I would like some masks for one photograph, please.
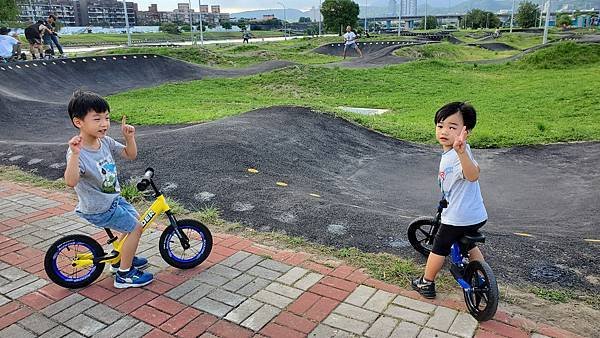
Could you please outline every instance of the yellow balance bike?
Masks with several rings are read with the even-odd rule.
[[[114,264],[120,262],[120,251],[126,236],[119,240],[110,230],[105,228],[108,238],[108,245],[112,244],[113,250],[109,253],[105,253],[101,245],[95,240],[89,236],[77,234],[63,237],[52,244],[46,253],[44,264],[46,273],[53,282],[65,288],[80,288],[88,285],[95,281],[101,274],[106,264]],[[163,231],[159,241],[159,250],[162,257],[169,265],[182,269],[188,269],[200,265],[209,255],[212,248],[212,235],[206,226],[195,220],[177,220],[168,205],[165,198],[153,182],[154,170],[148,167],[144,176],[137,185],[138,191],[144,191],[150,186],[153,190],[154,202],[140,218],[140,222],[143,226],[143,231],[147,230],[156,217],[164,213],[168,218],[170,225]]]

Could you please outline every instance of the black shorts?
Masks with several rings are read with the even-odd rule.
[[[448,256],[451,251],[451,246],[466,234],[474,233],[484,225],[488,221],[486,220],[482,222],[474,225],[464,226],[452,226],[454,225],[441,224],[439,229],[434,240],[432,251],[435,254],[443,256]],[[476,246],[474,243],[468,247],[468,251],[472,249]]]

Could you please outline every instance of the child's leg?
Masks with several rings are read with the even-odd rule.
[[[438,255],[431,252],[429,255],[426,266],[424,275],[424,279],[431,282],[435,281],[437,275],[442,268],[445,261],[445,256]]]
[[[469,257],[470,261],[484,261],[484,258],[482,253],[478,247],[476,245],[473,249],[469,250]]]
[[[125,270],[129,270],[131,267],[133,259],[139,243],[139,241],[143,231],[141,224],[137,224],[135,228],[127,237],[124,242],[121,250],[121,254],[120,269]]]

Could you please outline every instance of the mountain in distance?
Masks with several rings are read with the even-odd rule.
[[[433,15],[437,14],[458,13],[464,13],[472,9],[480,9],[496,13],[502,11],[511,11],[512,0],[469,0],[465,1],[455,0],[427,0],[427,13]],[[281,8],[247,11],[231,14],[232,19],[246,18],[249,19],[262,19],[264,15],[274,15],[279,19],[284,19],[284,13],[288,22],[298,22],[300,17],[309,17],[313,20],[319,16],[318,9],[314,11],[312,10],[304,11],[288,7],[285,11]],[[361,11],[359,18],[363,18],[363,13],[366,13],[368,17],[380,17],[393,15],[397,15],[396,0],[367,0],[366,12],[364,6],[364,1],[354,0],[359,4]],[[553,11],[561,9],[572,11],[578,9],[593,9],[600,10],[600,0],[560,0],[551,2]],[[418,0],[418,7],[417,11],[418,15],[424,15],[425,11],[425,0]],[[544,3],[544,0],[532,0],[533,3],[540,4]],[[515,0],[515,11],[517,10],[520,0]]]
[[[275,17],[282,20],[285,18],[290,22],[298,22],[300,17],[310,17],[311,21],[315,15],[312,10],[304,11],[292,8],[287,8],[284,13],[283,7],[276,9],[269,9],[259,10],[245,11],[237,13],[231,13],[230,15],[232,19],[241,19],[239,18],[254,19],[260,20],[266,15],[275,15]],[[315,13],[318,17],[318,8]]]

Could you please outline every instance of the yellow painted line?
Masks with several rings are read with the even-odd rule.
[[[321,196],[317,194],[312,193],[308,194],[313,197],[320,198]]]
[[[519,236],[528,237],[534,237],[533,235],[525,233],[515,232],[514,234]]]
[[[247,171],[251,173],[255,173],[254,174],[259,172],[257,169],[253,168],[248,168]]]
[[[279,181],[275,183],[277,184],[276,185],[283,187],[287,187],[288,185],[288,184],[284,182]]]
[[[594,243],[600,243],[600,239],[584,239],[584,241]]]

